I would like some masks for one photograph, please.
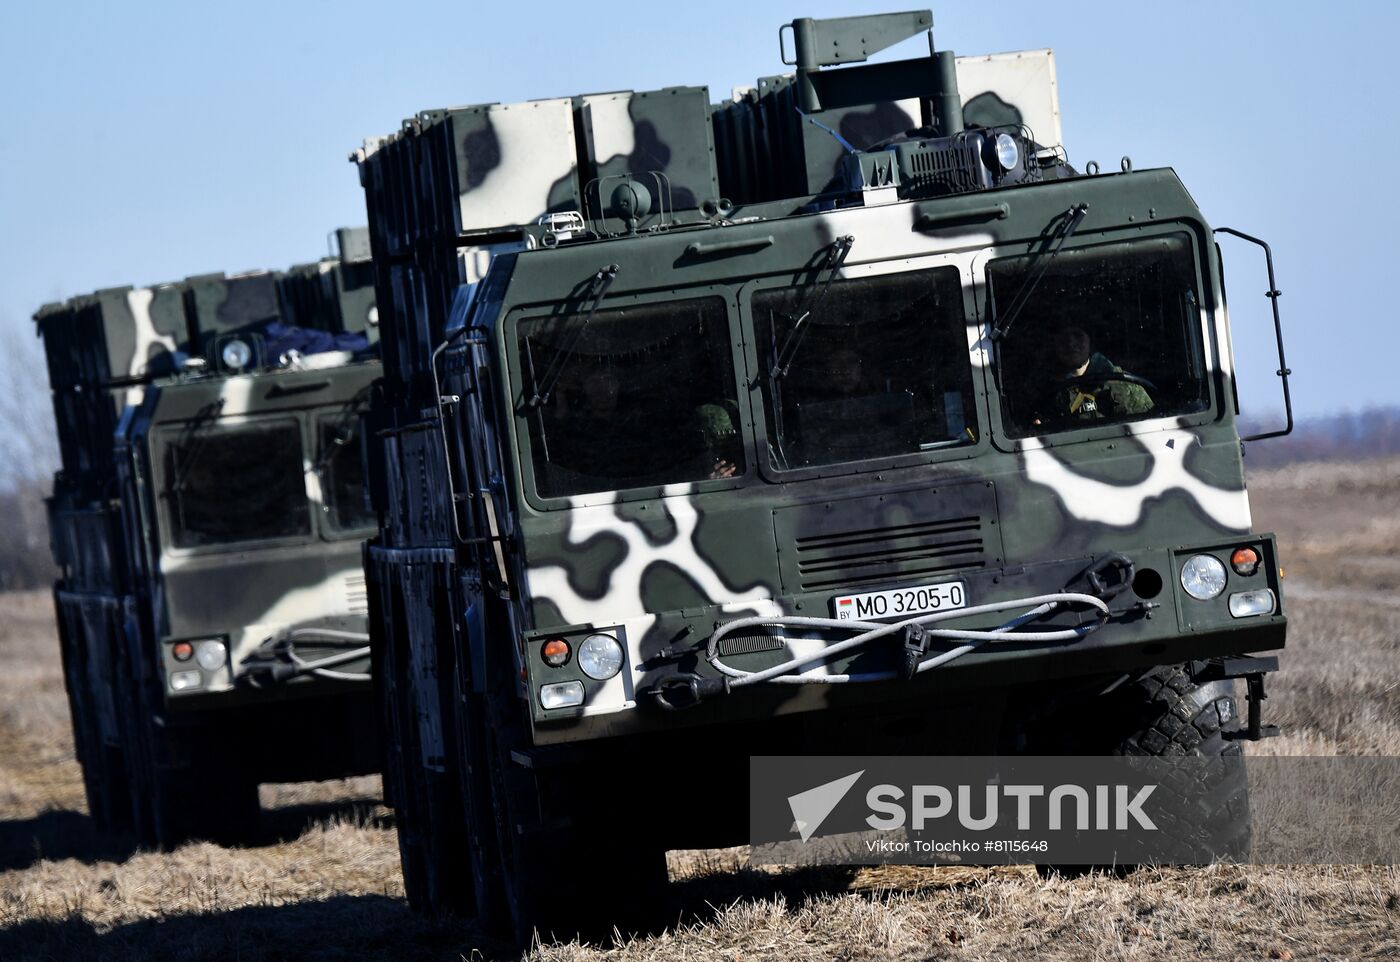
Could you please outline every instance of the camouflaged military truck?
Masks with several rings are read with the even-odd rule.
[[[257,812],[259,782],[321,779],[378,770],[380,755],[368,670],[365,591],[358,544],[374,524],[364,500],[358,421],[370,385],[379,373],[373,282],[365,232],[341,231],[341,256],[275,273],[201,276],[153,287],[106,290],[41,309],[35,317],[46,348],[62,458],[49,508],[52,546],[61,574],[54,593],[74,731],[91,813],[102,831],[133,832],[143,845],[171,846],[189,837],[244,838]]]
[[[1251,530],[1220,257],[1212,230],[1172,170],[1075,168],[1063,148],[1051,51],[960,58],[933,48],[928,11],[838,20],[797,20],[781,33],[789,73],[765,77],[718,104],[696,86],[424,111],[354,155],[366,193],[383,328],[384,385],[373,404],[369,484],[382,524],[366,552],[375,670],[383,682],[389,770],[409,899],[420,908],[472,912],[516,934],[614,924],[659,891],[666,850],[743,842],[749,756],[794,753],[1238,753],[1238,738],[1266,735],[1258,706],[1285,632],[1274,538]],[[880,49],[929,31],[929,56],[865,64]],[[1238,784],[1208,800],[1239,834],[1248,831]],[[1239,726],[1232,691],[1248,678],[1249,725]]]

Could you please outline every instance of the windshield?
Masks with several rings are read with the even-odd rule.
[[[321,422],[318,461],[324,507],[332,529],[336,531],[360,530],[374,525],[377,519],[367,505],[360,438],[358,412],[352,412]]]
[[[164,455],[165,493],[169,506],[172,545],[185,548],[311,535],[311,523],[306,496],[301,431],[296,421],[276,421],[234,426],[204,427],[183,430],[168,440]]]
[[[1162,237],[1060,251],[1032,289],[1013,326],[997,348],[998,377],[1003,420],[1008,436],[1017,437],[1201,411],[1210,406],[1200,333],[1200,312],[1191,244],[1185,233]],[[995,318],[1015,300],[1036,264],[1034,256],[993,260],[987,271]]]
[[[518,330],[520,356],[527,380],[522,411],[528,419],[536,487],[543,498],[728,477],[744,472],[745,465],[728,317],[723,299],[709,297],[597,311],[586,325],[584,316],[523,319]],[[557,374],[538,405],[528,402],[549,370]]]
[[[753,296],[753,315],[763,378],[771,456],[779,470],[903,455],[974,442],[977,434],[968,343],[960,275],[954,267],[836,281],[803,319],[805,286],[764,290]],[[780,354],[788,361],[785,372],[774,367]]]

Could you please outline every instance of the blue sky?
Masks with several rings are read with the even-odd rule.
[[[343,3],[7,3],[0,16],[0,327],[25,326],[38,304],[107,286],[168,280],[200,272],[282,267],[322,255],[330,228],[364,222],[361,193],[347,155],[364,136],[392,131],[403,116],[434,106],[706,83],[715,95],[779,70],[777,28],[797,16],[835,16],[906,8],[905,3],[817,0],[788,4],[714,0],[699,6],[612,0],[605,4]],[[1211,222],[1261,235],[1274,246],[1298,410],[1305,416],[1400,401],[1400,334],[1389,288],[1400,213],[1392,163],[1400,159],[1393,43],[1400,26],[1400,3],[1244,2],[1101,3],[945,2],[933,6],[935,43],[960,55],[1050,46],[1056,50],[1066,147],[1077,167],[1093,158],[1110,169],[1127,153],[1137,167],[1174,166]],[[1276,407],[1272,334],[1266,328],[1263,272],[1251,253],[1227,251],[1246,411]]]

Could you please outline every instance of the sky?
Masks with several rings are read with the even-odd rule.
[[[613,0],[607,3],[243,2],[231,4],[69,2],[0,4],[0,328],[27,328],[38,305],[105,287],[159,282],[198,273],[284,267],[323,256],[333,227],[364,223],[363,198],[347,155],[366,136],[392,132],[405,116],[433,107],[680,85],[709,85],[713,99],[784,68],[779,61],[778,26],[800,16],[841,16],[911,8],[894,0],[804,0],[800,3],[712,0],[701,5]],[[1306,417],[1400,402],[1400,326],[1389,287],[1400,214],[1393,161],[1400,161],[1393,40],[1400,28],[1400,3],[1353,1],[1331,5],[1273,0],[1151,2],[944,2],[933,5],[935,46],[966,55],[1051,46],[1056,54],[1065,145],[1072,163],[1175,168],[1212,225],[1233,227],[1268,240],[1273,249],[1297,414]],[[1225,250],[1245,413],[1264,416],[1281,408],[1262,257],[1236,245]],[[918,38],[888,56],[919,56],[927,47]]]

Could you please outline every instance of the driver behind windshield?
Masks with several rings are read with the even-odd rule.
[[[1046,356],[1050,367],[1048,387],[1033,424],[1073,422],[1110,418],[1121,419],[1149,412],[1154,408],[1153,400],[1142,386],[1127,379],[1133,377],[1102,354],[1092,350],[1091,336],[1080,326],[1064,326],[1055,331],[1047,345]]]

